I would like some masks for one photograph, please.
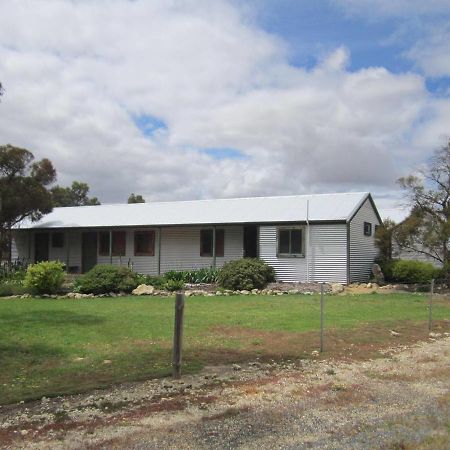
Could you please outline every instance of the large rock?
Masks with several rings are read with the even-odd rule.
[[[331,286],[331,293],[334,294],[338,294],[344,291],[344,289],[345,289],[343,285],[339,283],[332,283]]]
[[[383,284],[385,280],[384,275],[379,264],[373,264],[372,268],[372,272],[374,280],[377,284]]]
[[[156,289],[151,285],[142,284],[140,285],[132,291],[132,294],[135,295],[152,295]]]

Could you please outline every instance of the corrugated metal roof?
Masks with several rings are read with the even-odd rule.
[[[309,199],[309,218],[310,222],[319,221],[345,221],[351,218],[353,214],[368,197],[369,193],[336,193],[332,194],[299,195],[291,196],[263,197],[186,201],[162,202],[155,202],[136,204],[116,204],[93,206],[56,208],[36,223],[24,222],[19,228],[27,229],[109,227],[181,225],[259,223],[305,222],[307,218],[307,203]]]

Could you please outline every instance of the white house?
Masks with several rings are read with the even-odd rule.
[[[72,273],[84,273],[98,263],[129,264],[137,273],[162,274],[167,271],[222,266],[225,262],[244,257],[258,257],[274,267],[278,281],[343,282],[367,281],[377,252],[374,241],[375,227],[382,223],[370,193],[337,193],[329,194],[186,201],[56,208],[38,222],[23,223],[14,233],[13,246],[13,258],[34,262],[44,260],[61,260]]]

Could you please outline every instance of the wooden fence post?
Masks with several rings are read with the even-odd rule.
[[[434,289],[434,284],[435,280],[433,278],[431,281],[430,291],[429,306],[429,313],[428,328],[431,333],[432,327],[432,308]]]
[[[321,283],[321,290],[320,311],[320,352],[322,353],[324,350],[324,283]]]
[[[182,348],[183,321],[184,315],[184,293],[177,293],[175,301],[175,315],[174,332],[173,355],[173,377],[177,379],[181,378]]]

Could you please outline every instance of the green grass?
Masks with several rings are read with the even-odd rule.
[[[119,298],[68,300],[34,299],[12,300],[0,299],[0,404],[9,403],[65,393],[79,392],[120,382],[170,375],[174,298],[140,297]],[[317,296],[231,296],[227,297],[190,297],[186,299],[184,345],[184,373],[198,370],[205,364],[221,363],[248,359],[255,355],[270,356],[272,347],[277,346],[279,356],[301,356],[291,348],[283,349],[283,342],[301,342],[303,336],[318,329],[320,305]],[[427,296],[415,294],[397,294],[393,295],[368,295],[326,298],[326,328],[352,329],[370,324],[381,324],[387,328],[407,322],[427,322]],[[450,317],[449,301],[436,301],[433,312],[436,320]]]

